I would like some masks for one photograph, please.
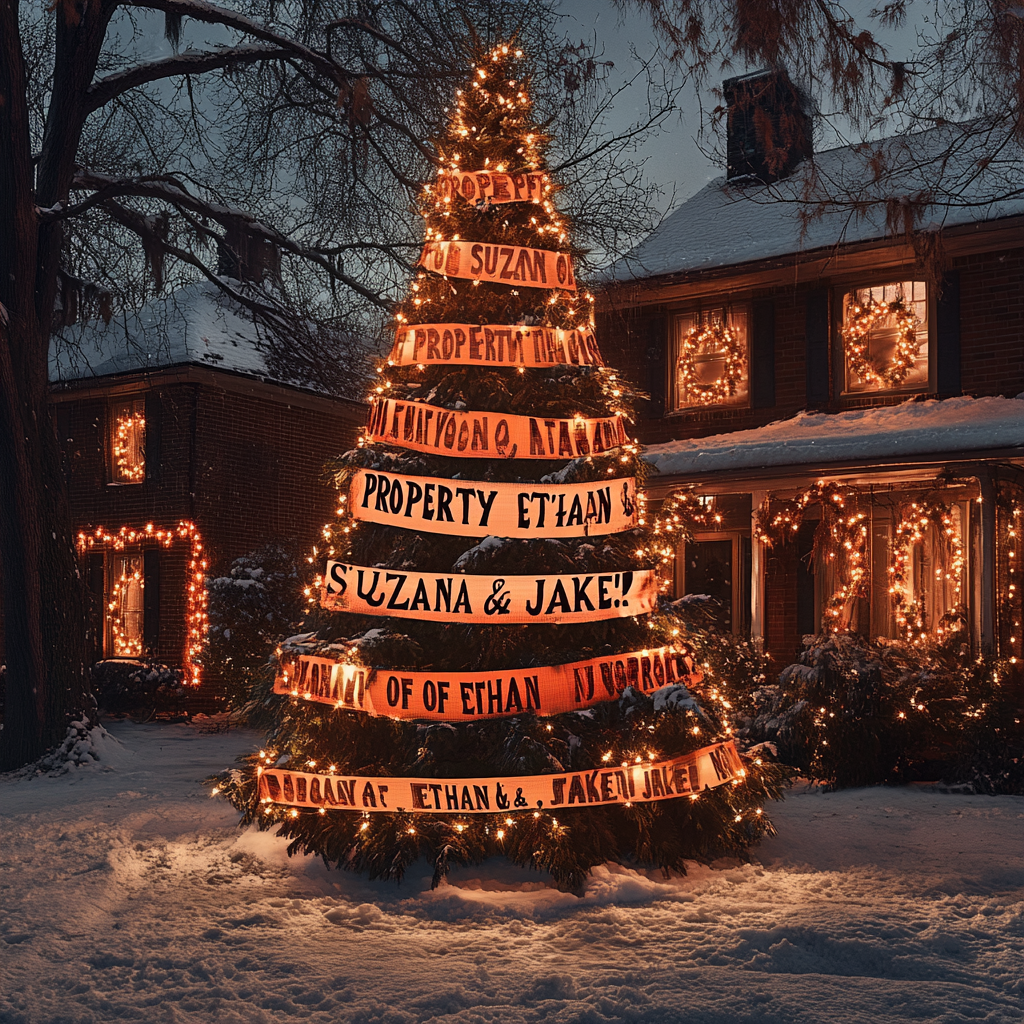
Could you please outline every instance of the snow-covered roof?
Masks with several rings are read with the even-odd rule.
[[[148,301],[139,311],[113,318],[108,325],[96,319],[62,328],[50,344],[49,377],[52,384],[187,365],[198,365],[322,392],[331,390],[310,381],[275,372],[269,364],[266,344],[261,339],[261,329],[243,307],[228,297],[211,281],[192,282]],[[354,394],[361,394],[364,388],[357,386]]]
[[[963,453],[1020,447],[1024,456],[1024,396],[1016,398],[960,396],[940,401],[910,401],[894,406],[860,409],[834,414],[802,411],[790,419],[773,422],[763,427],[694,439],[672,441],[647,447],[645,457],[661,474],[686,476],[733,469],[766,468],[952,453]]]
[[[605,283],[710,269],[888,237],[885,202],[928,195],[933,199],[917,223],[927,229],[980,222],[1024,214],[1024,195],[1019,187],[1024,174],[1024,148],[981,125],[941,127],[917,134],[893,137],[879,142],[824,151],[801,163],[788,178],[767,186],[750,179],[716,178],[667,217],[645,240],[599,275]],[[861,215],[829,202],[829,195],[840,195],[860,205]],[[980,157],[993,157],[987,165],[980,167]],[[962,145],[966,130],[973,144]],[[802,219],[801,212],[816,214]]]

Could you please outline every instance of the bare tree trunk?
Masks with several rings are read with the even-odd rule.
[[[69,719],[84,709],[87,700],[82,585],[71,538],[65,482],[47,405],[47,362],[49,317],[40,318],[37,304],[38,228],[34,205],[24,69],[15,3],[0,0],[0,304],[0,563],[2,567],[7,666],[4,727],[0,737],[0,771],[29,762],[62,739]]]

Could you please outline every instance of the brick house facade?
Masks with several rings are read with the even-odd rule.
[[[677,556],[676,593],[709,593],[726,627],[759,638],[776,664],[787,664],[801,647],[801,636],[822,630],[831,616],[867,635],[895,636],[954,628],[969,629],[972,648],[1021,658],[1022,611],[1015,540],[1024,492],[1024,377],[1024,201],[1003,200],[945,211],[938,258],[926,269],[911,246],[869,215],[857,221],[835,211],[809,223],[798,216],[811,161],[797,159],[779,180],[744,173],[716,180],[675,211],[654,234],[609,272],[600,298],[599,333],[607,360],[650,392],[637,429],[658,472],[648,485],[654,507],[670,493],[690,489],[707,512]],[[813,488],[819,480],[838,489],[859,518],[857,593],[835,610],[844,575],[822,563],[827,519]],[[910,152],[918,164],[942,150],[942,137],[926,132],[913,140],[893,140],[892,173],[877,187],[898,195],[901,152]],[[822,178],[855,168],[862,154],[851,147],[814,157]],[[766,497],[782,510],[807,501],[787,535],[772,525]],[[739,351],[743,369],[730,383],[727,359]],[[930,520],[914,532],[906,523],[916,515]],[[902,343],[907,365],[894,371]]]
[[[222,303],[211,286],[199,285],[166,300],[153,300],[147,310],[173,300],[174,315],[162,317],[162,340],[90,324],[76,340],[77,359],[51,358],[51,400],[88,593],[90,654],[94,661],[114,657],[147,657],[192,671],[192,660],[202,642],[204,606],[197,569],[208,575],[225,573],[232,560],[263,545],[287,540],[309,548],[335,510],[336,494],[323,472],[326,458],[353,446],[366,417],[363,402],[268,378],[262,355],[240,316]],[[203,675],[216,688],[215,669]]]

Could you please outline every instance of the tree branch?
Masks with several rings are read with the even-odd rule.
[[[138,66],[119,73],[109,75],[92,83],[86,91],[85,109],[90,113],[127,91],[150,82],[178,75],[197,74],[212,70],[286,58],[292,56],[292,50],[277,46],[249,44],[235,47],[224,47],[215,51],[206,52],[189,50],[171,57]]]

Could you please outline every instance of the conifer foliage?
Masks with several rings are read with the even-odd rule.
[[[558,256],[563,270],[578,256],[545,162],[550,139],[533,119],[527,59],[512,45],[476,53],[471,75],[457,95],[448,127],[435,143],[440,173],[418,196],[425,227],[424,265],[394,317],[398,338],[415,338],[417,325],[514,325],[522,331],[560,329],[549,361],[530,339],[510,356],[484,344],[427,347],[425,326],[411,360],[395,347],[375,387],[371,425],[360,446],[335,460],[339,512],[310,561],[319,574],[308,589],[312,631],[282,646],[277,683],[260,701],[274,722],[265,747],[217,783],[249,821],[293,840],[288,851],[318,853],[327,863],[397,880],[418,856],[430,858],[436,885],[452,867],[497,855],[550,873],[562,887],[579,890],[591,866],[612,859],[682,871],[685,861],[742,852],[771,830],[763,802],[778,797],[782,776],[775,765],[731,754],[730,768],[708,784],[704,776],[654,772],[653,766],[729,741],[728,707],[696,663],[683,623],[657,595],[639,615],[597,592],[661,567],[671,559],[643,510],[644,463],[628,435],[586,426],[598,420],[630,423],[635,390],[601,362],[593,336],[593,297],[582,287],[553,286]],[[574,513],[551,505],[547,533],[512,537],[445,533],[468,521],[464,502],[483,500],[489,486],[523,485],[523,489],[589,484],[627,505],[628,484],[640,488],[632,523],[612,531],[595,505],[583,529],[567,530]],[[332,602],[333,573],[323,563],[365,567],[358,594],[374,594],[369,581],[416,573],[450,574],[454,593],[474,574],[494,582],[493,619],[468,619],[454,596],[436,619],[436,594],[409,590],[366,615]],[[438,421],[468,411],[494,421],[532,418],[529,449],[452,431],[448,446]],[[549,585],[538,620],[502,623],[500,588],[519,579],[535,588],[543,575]],[[587,663],[568,690],[580,710],[552,706],[530,670]],[[438,479],[451,482],[454,525],[410,512],[427,504],[415,492]],[[517,779],[554,780],[551,800],[510,801]],[[367,478],[405,479],[402,503],[369,497]],[[480,260],[457,269],[445,244],[478,243]],[[667,650],[651,673],[646,660],[627,655]],[[312,687],[306,668],[337,665]],[[417,701],[424,672],[423,717],[402,708]],[[427,780],[410,802],[402,779]],[[384,777],[389,796],[362,781]],[[442,409],[433,425],[412,414]],[[577,581],[558,594],[553,576]],[[560,438],[557,425],[567,420],[578,428]],[[506,275],[484,265],[493,253]],[[358,704],[370,692],[374,714]],[[627,765],[639,784],[626,786]],[[518,246],[543,254],[523,257]]]

